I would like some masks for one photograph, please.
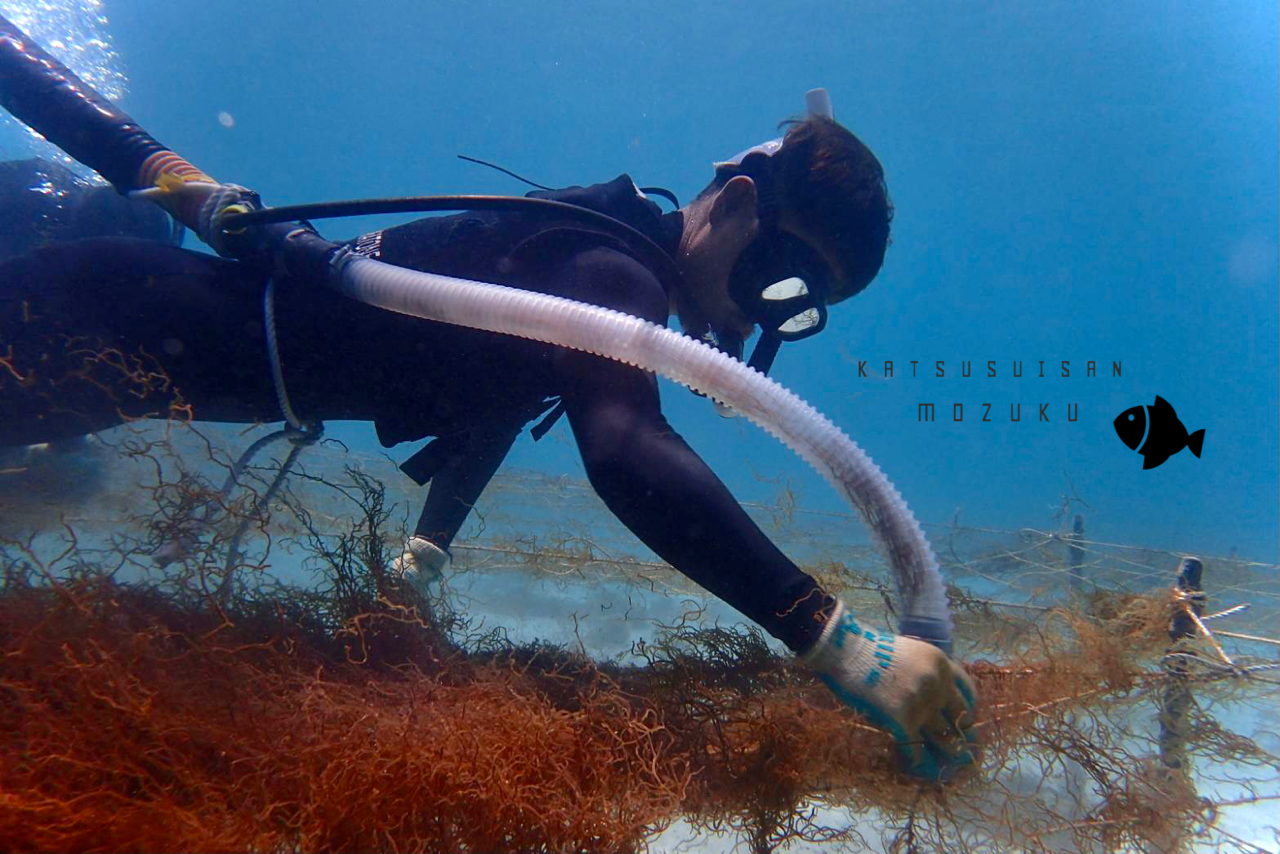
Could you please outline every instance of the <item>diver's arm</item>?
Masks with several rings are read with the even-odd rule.
[[[566,384],[563,400],[591,482],[607,505],[637,536],[667,562],[762,626],[800,656],[842,701],[894,735],[905,771],[928,780],[944,779],[973,759],[968,744],[976,695],[972,679],[940,650],[922,641],[865,628],[843,604],[824,593],[815,581],[790,562],[751,520],[721,482],[661,416],[655,379],[639,370],[579,353],[561,351],[559,357]],[[639,298],[616,294],[619,309],[651,320],[665,311],[643,287]],[[576,269],[579,279],[605,274],[604,282],[625,278],[627,265],[609,261],[600,270]],[[632,270],[632,284],[644,285]]]
[[[565,380],[563,399],[590,481],[610,510],[659,556],[799,652],[817,641],[823,626],[817,615],[832,604],[812,578],[799,570],[754,523],[715,474],[667,423],[661,412],[654,376],[623,364],[572,351],[558,351],[556,367]],[[585,253],[564,273],[576,287],[576,296],[658,322],[666,321],[666,295],[647,269],[617,252]]]
[[[413,534],[404,545],[402,553],[392,564],[392,571],[429,596],[429,586],[439,580],[452,559],[449,547],[483,490],[499,467],[521,430],[522,423],[512,423],[469,438],[457,450],[450,452],[431,474],[428,495]]]
[[[450,456],[432,476],[427,498],[414,532],[415,536],[426,540],[446,551],[486,486],[500,466],[521,430],[522,424],[513,424],[508,429],[496,430],[476,437]]]
[[[812,578],[798,569],[757,527],[724,485],[662,417],[657,407],[656,391],[638,370],[639,382],[630,383],[611,365],[600,386],[582,386],[566,397],[566,409],[592,485],[610,510],[655,553],[706,589],[728,603],[798,652],[817,641],[823,626],[816,616],[829,601]]]

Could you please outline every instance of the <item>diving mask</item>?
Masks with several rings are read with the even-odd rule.
[[[821,332],[827,321],[827,300],[834,274],[822,256],[806,242],[779,227],[772,158],[782,147],[783,139],[778,138],[747,149],[730,160],[715,164],[717,170],[751,177],[756,186],[759,233],[738,257],[729,278],[729,295],[748,318],[761,327],[761,335],[748,364],[766,375],[782,342],[801,340]],[[808,114],[833,118],[829,96],[824,89],[813,89],[805,95]]]

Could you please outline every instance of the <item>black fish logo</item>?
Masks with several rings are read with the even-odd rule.
[[[1135,406],[1124,411],[1112,422],[1117,434],[1127,447],[1138,451],[1144,458],[1144,470],[1157,467],[1172,455],[1187,447],[1196,457],[1200,457],[1205,430],[1201,429],[1189,435],[1172,406],[1157,394],[1153,406]]]

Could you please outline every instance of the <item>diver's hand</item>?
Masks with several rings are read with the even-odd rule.
[[[845,704],[867,717],[871,723],[890,732],[897,741],[905,771],[910,775],[935,781],[948,779],[959,767],[972,763],[970,730],[976,698],[975,685],[963,668],[934,646],[912,638],[873,631],[860,624],[842,602],[838,602],[817,644],[801,657]]]
[[[429,586],[442,580],[444,569],[452,562],[450,554],[424,538],[412,535],[405,544],[402,554],[392,562],[391,569],[394,575],[415,586],[423,596],[428,595]]]

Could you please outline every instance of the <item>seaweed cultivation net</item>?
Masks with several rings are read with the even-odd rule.
[[[455,559],[443,582],[422,591],[402,585],[389,569],[418,501],[387,459],[350,454],[332,441],[306,455],[269,502],[259,502],[280,465],[264,457],[226,494],[219,489],[236,451],[258,435],[172,423],[115,429],[69,460],[36,454],[5,462],[0,560],[0,846],[7,850],[502,851],[626,851],[702,837],[710,850],[1042,851],[1260,850],[1276,833],[1240,817],[1271,813],[1280,794],[1280,746],[1275,735],[1277,566],[1206,557],[1203,582],[1211,601],[1192,637],[1171,641],[1170,626],[1203,603],[1174,585],[1179,554],[1098,542],[1071,531],[1071,501],[1052,530],[982,530],[954,523],[927,526],[957,604],[957,652],[981,686],[979,762],[947,786],[924,786],[897,775],[890,739],[862,723],[777,647],[639,546],[580,481],[518,471],[496,477],[453,548]],[[867,618],[892,623],[891,579],[854,517],[804,511],[786,487],[774,501],[748,508],[780,545]],[[47,487],[69,465],[82,466],[78,492]],[[1239,604],[1254,607],[1211,620],[1213,610]]]

